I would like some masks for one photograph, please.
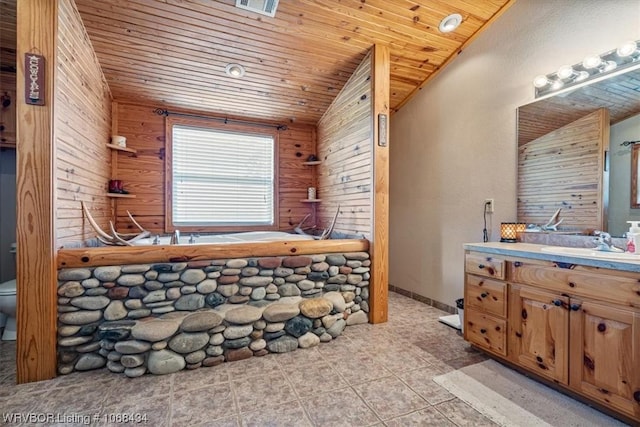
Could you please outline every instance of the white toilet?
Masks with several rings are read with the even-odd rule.
[[[4,331],[1,338],[4,341],[11,341],[16,340],[16,280],[14,279],[0,284],[0,328],[4,327]],[[16,250],[15,242],[11,247],[11,253],[15,254]]]

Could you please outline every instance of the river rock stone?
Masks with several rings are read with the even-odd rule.
[[[223,350],[222,346],[217,345],[215,346],[211,345],[206,348],[205,353],[210,356],[218,356],[223,354],[224,352],[224,348]]]
[[[121,267],[117,266],[103,266],[99,267],[96,267],[93,272],[94,277],[103,282],[111,282],[116,280],[121,274]]]
[[[293,296],[297,296],[301,295],[301,291],[300,290],[295,284],[291,283],[286,283],[278,287],[278,294],[281,296],[286,297]]]
[[[243,338],[248,336],[252,333],[253,329],[253,325],[249,325],[237,326],[228,326],[223,333],[224,337],[231,340],[236,339]]]
[[[262,349],[266,348],[266,341],[263,339],[258,339],[254,341],[249,345],[249,347],[250,349],[254,351],[262,350]]]
[[[350,285],[355,285],[359,283],[363,280],[363,277],[361,275],[355,274],[349,274],[347,277],[347,283],[352,284]]]
[[[264,309],[262,315],[266,321],[271,322],[284,322],[298,315],[300,312],[299,308],[297,304],[293,304],[273,303]]]
[[[299,304],[300,312],[306,317],[314,319],[323,317],[329,314],[333,308],[333,303],[329,300],[325,298],[322,297],[318,298],[304,300]]]
[[[69,281],[59,286],[57,291],[58,295],[65,297],[72,298],[80,296],[85,293],[85,289],[80,282],[76,281]]]
[[[315,334],[311,332],[307,332],[307,333],[299,337],[298,338],[298,344],[300,348],[308,348],[316,346],[320,343],[320,338]]]
[[[185,317],[180,328],[182,331],[189,332],[196,332],[205,331],[215,327],[222,323],[223,319],[219,314],[207,309],[206,311],[195,312]]]
[[[275,323],[269,323],[265,328],[265,332],[274,332],[279,331],[284,329],[285,323],[283,322],[277,322]]]
[[[145,280],[144,275],[140,274],[123,274],[117,279],[116,283],[122,286],[126,286],[130,287],[137,286],[144,284]]]
[[[344,312],[346,308],[346,302],[343,296],[340,292],[328,292],[323,295],[323,298],[328,299],[333,305],[333,309],[337,312]]]
[[[282,266],[289,268],[294,268],[306,266],[310,265],[312,263],[312,259],[308,256],[291,256],[283,258]]]
[[[226,262],[226,266],[229,268],[236,269],[240,269],[245,267],[248,265],[248,261],[245,259],[231,259]]]
[[[273,283],[267,285],[265,289],[267,294],[273,294],[278,292],[278,286]]]
[[[280,331],[270,332],[264,332],[263,337],[264,339],[268,341],[276,339],[287,334],[286,333],[284,330],[278,330]]]
[[[230,323],[239,324],[247,324],[252,323],[258,320],[262,317],[263,313],[263,309],[256,307],[247,305],[242,307],[232,309],[225,314],[225,320]]]
[[[150,316],[152,310],[148,309],[136,309],[128,312],[127,317],[131,319],[138,319]]]
[[[196,289],[199,293],[204,294],[209,294],[213,292],[217,289],[217,284],[216,280],[210,279],[205,279],[196,286]]]
[[[306,279],[306,275],[298,274],[293,274],[288,276],[284,279],[288,282],[292,283],[296,283],[304,279]]]
[[[124,299],[128,297],[129,289],[130,288],[117,286],[110,289],[109,289],[107,294],[110,299],[115,300],[119,300]]]
[[[281,277],[283,278],[291,275],[294,274],[294,270],[290,268],[279,267],[274,270],[274,275],[277,277]]]
[[[132,328],[131,333],[132,337],[136,339],[154,342],[162,341],[174,335],[178,330],[180,323],[178,320],[168,319],[154,319],[146,322],[139,322]]]
[[[88,342],[92,340],[94,338],[91,336],[74,336],[70,337],[58,338],[58,344],[59,346],[68,347],[80,345]]]
[[[58,335],[61,336],[70,336],[75,334],[80,330],[80,326],[59,325],[58,330]]]
[[[79,371],[84,371],[102,368],[106,365],[106,359],[99,355],[92,353],[84,354],[78,359],[75,365],[75,369]]]
[[[355,299],[355,293],[353,292],[343,292],[342,295],[343,296],[346,303],[349,303]]]
[[[352,273],[353,269],[350,267],[346,266],[343,266],[339,267],[339,273],[347,275]]]
[[[299,267],[294,269],[294,273],[297,274],[301,275],[305,275],[305,276],[311,272],[311,270],[310,266],[306,266],[304,267]]]
[[[326,280],[330,277],[328,272],[327,271],[324,271],[320,272],[312,272],[307,275],[307,279],[314,281],[322,281]]]
[[[123,355],[120,360],[120,363],[126,368],[134,368],[140,366],[144,363],[145,359],[143,355],[137,354],[133,355]]]
[[[225,297],[220,294],[216,292],[215,292],[206,296],[205,300],[207,305],[211,307],[216,307],[225,303],[226,300]]]
[[[124,371],[125,376],[132,378],[140,377],[146,373],[146,367],[144,366],[139,366],[141,367],[131,368],[125,368]]]
[[[197,292],[197,288],[195,286],[191,285],[185,285],[180,288],[180,292],[185,295],[192,294]]]
[[[224,356],[218,356],[214,357],[209,357],[205,358],[202,362],[202,365],[206,367],[211,367],[216,366],[224,362]]]
[[[260,258],[258,261],[258,265],[263,268],[266,269],[275,269],[281,266],[282,262],[282,258],[278,257],[266,257],[264,258]]]
[[[136,340],[127,340],[115,343],[115,350],[122,354],[138,354],[143,353],[151,349],[151,344],[147,342]]]
[[[363,261],[363,265],[365,260],[369,260],[369,254],[365,252],[355,252],[351,253],[345,253],[344,255],[347,259],[352,260],[354,260]]]
[[[315,272],[324,272],[328,270],[330,266],[327,262],[319,262],[311,265],[311,270]]]
[[[177,372],[185,368],[186,362],[182,356],[170,350],[160,350],[158,351],[151,351],[148,357],[147,363],[147,367],[150,373],[158,375],[168,374]]]
[[[91,270],[82,268],[73,268],[71,269],[64,269],[60,270],[58,276],[58,280],[63,281],[81,281],[87,279],[91,277]]]
[[[328,254],[326,258],[326,262],[331,266],[340,266],[345,265],[347,260],[346,260],[345,256],[338,254]]]
[[[267,348],[270,352],[275,353],[284,353],[292,351],[298,348],[298,339],[285,335],[277,339],[267,342]]]
[[[251,339],[248,337],[242,337],[244,338],[234,339],[226,339],[222,345],[223,348],[228,349],[238,349],[243,347],[247,347],[251,342]]]
[[[84,325],[98,321],[102,318],[102,311],[97,310],[93,311],[86,311],[82,310],[73,312],[60,314],[59,317],[60,322],[69,325]]]
[[[224,276],[220,276],[217,280],[219,285],[226,285],[233,284],[237,283],[240,279],[241,278],[237,275],[228,275]]]
[[[346,325],[349,326],[359,324],[367,323],[368,321],[368,317],[366,312],[362,311],[358,311],[356,312],[351,314],[346,320]]]
[[[369,311],[369,306],[367,301],[362,301],[360,304],[362,310],[368,313]]]
[[[173,337],[169,342],[169,348],[174,351],[182,354],[191,353],[204,347],[208,344],[209,336],[206,332],[200,332],[196,333],[181,333]]]
[[[198,351],[191,353],[186,356],[185,357],[186,362],[190,364],[196,364],[202,362],[206,357],[207,356],[205,351],[203,350],[198,350]]]
[[[239,294],[243,296],[247,296],[251,295],[253,288],[245,286],[242,286],[239,291]]]
[[[250,298],[253,300],[263,300],[266,295],[266,289],[263,287],[257,287],[259,288],[254,288],[251,293]]]
[[[269,285],[273,281],[272,277],[256,276],[250,277],[244,277],[240,279],[240,284],[244,286],[254,287],[265,286]]]
[[[104,319],[108,321],[113,321],[123,319],[127,316],[127,310],[124,305],[124,303],[120,300],[112,300],[104,311]]]
[[[308,280],[304,279],[306,280],[301,280],[301,281],[297,283],[298,288],[304,291],[307,291],[315,288],[315,283],[312,281]]]
[[[204,295],[198,294],[191,294],[189,295],[185,295],[176,300],[174,306],[176,310],[190,311],[194,311],[204,307],[205,301]]]
[[[348,260],[346,264],[346,266],[350,267],[351,268],[358,268],[362,266],[362,261],[354,260]]]
[[[335,338],[339,336],[343,331],[346,326],[346,324],[345,320],[341,319],[339,319],[328,328],[327,329],[327,333],[333,338]]]
[[[245,267],[244,269],[243,267],[241,274],[245,277],[250,277],[258,275],[260,273],[260,269],[259,269],[255,267]]]
[[[180,280],[185,283],[191,285],[195,285],[206,279],[206,273],[199,269],[186,269],[180,276]]]
[[[240,287],[236,284],[232,284],[228,285],[219,285],[217,288],[217,292],[226,297],[230,297],[234,295],[238,292],[239,288]]]
[[[119,362],[115,361],[108,361],[106,365],[107,369],[111,372],[118,373],[123,373],[125,369]]]
[[[343,284],[347,282],[347,276],[343,274],[338,274],[338,275],[330,277],[327,281],[328,284]]]
[[[217,333],[210,336],[209,343],[211,345],[221,345],[224,341],[224,337],[222,333]]]
[[[308,332],[312,329],[312,321],[305,317],[301,316],[297,316],[285,322],[285,331],[291,335],[297,338],[303,335]]]
[[[160,273],[157,278],[157,281],[165,283],[169,282],[178,281],[180,277],[180,273],[169,272],[171,273],[168,272],[164,273]]]
[[[144,287],[149,291],[159,290],[163,288],[164,284],[161,282],[154,280],[149,280],[145,282]]]
[[[224,352],[225,359],[230,362],[235,361],[247,359],[253,356],[253,352],[247,347],[237,349],[229,349]]]
[[[144,277],[149,281],[153,281],[157,278],[159,273],[157,271],[153,270],[148,270],[150,271],[145,272]]]
[[[104,308],[110,303],[110,299],[106,297],[102,296],[82,296],[71,299],[71,304],[76,307],[87,310],[99,310]]]
[[[149,293],[144,287],[140,286],[135,286],[130,289],[129,294],[129,298],[137,299],[141,299],[147,296]]]
[[[88,279],[82,280],[81,284],[84,288],[89,289],[97,288],[100,284],[99,280],[95,278],[90,278]]]

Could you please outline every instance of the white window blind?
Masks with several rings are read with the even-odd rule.
[[[273,225],[274,221],[274,138],[269,136],[228,132],[211,129],[174,125],[172,135],[172,219],[174,225],[225,226]]]

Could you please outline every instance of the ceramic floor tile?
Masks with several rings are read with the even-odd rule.
[[[376,413],[383,420],[388,419],[415,411],[423,408],[429,405],[426,401],[413,391],[401,381],[393,376],[354,386],[355,390],[360,396]]]
[[[311,365],[323,362],[323,355],[318,351],[318,347],[311,347],[313,348],[302,349],[298,349],[294,351],[273,356],[277,364],[282,368],[301,368],[308,365]]]
[[[346,382],[339,375],[327,362],[320,362],[313,365],[305,365],[304,369],[301,369],[296,366],[289,368],[282,368],[289,381],[300,398],[306,397],[315,393],[343,388],[347,386]]]
[[[458,426],[488,427],[492,427],[497,425],[489,419],[484,416],[467,404],[456,397],[455,399],[438,404],[434,406],[437,410]]]
[[[241,413],[252,411],[259,409],[266,408],[285,402],[293,401],[298,399],[290,384],[282,372],[279,371],[274,373],[246,379],[244,380],[233,380],[231,382],[236,400]]]
[[[132,378],[128,378],[122,374],[110,375],[116,379],[110,385],[108,390],[110,404],[118,404],[122,402],[126,402],[132,399],[144,399],[154,397],[167,396],[171,395],[172,375],[144,375],[140,377]]]
[[[230,381],[230,376],[226,369],[225,370],[221,364],[217,366],[200,368],[193,370],[184,370],[172,374],[172,382],[173,386],[172,391],[174,395],[179,395],[196,389]]]
[[[215,367],[211,367],[214,369],[218,368],[225,371],[231,379],[240,379],[279,372],[280,368],[277,359],[278,355],[270,354],[262,357],[254,357],[230,363],[224,363]]]
[[[370,356],[347,357],[342,359],[337,359],[330,361],[331,365],[342,377],[350,385],[358,384],[378,379],[392,375],[383,365],[377,362]]]
[[[388,427],[407,427],[412,426],[419,427],[426,426],[449,427],[454,427],[455,425],[443,415],[434,408],[432,406],[424,409],[386,421],[385,424]]]
[[[246,427],[311,427],[312,425],[302,407],[298,401],[294,401],[269,407],[264,409],[241,414],[241,426]]]
[[[237,427],[241,426],[240,418],[237,414],[219,419],[215,420],[202,420],[195,422],[190,423],[188,427]],[[173,427],[181,427],[179,424],[173,423]]]
[[[363,426],[368,426],[376,424],[381,421],[376,415],[351,388],[346,388],[324,393],[317,394],[307,399],[302,399],[302,404],[309,416],[313,424],[320,427]]]
[[[187,426],[205,420],[213,421],[230,417],[237,415],[238,413],[230,383],[222,383],[211,386],[202,388],[179,395],[174,395],[172,407],[173,412],[172,417],[172,426]]]
[[[171,400],[169,395],[162,397],[158,396],[144,399],[130,399],[114,405],[110,404],[104,407],[100,415],[100,422],[108,426],[137,425],[145,425],[157,427],[171,426]]]
[[[403,372],[397,375],[401,380],[428,402],[433,405],[434,404],[453,399],[455,397],[441,386],[433,381],[433,377],[444,374],[444,372],[440,369],[431,364],[431,366],[410,371]]]
[[[397,373],[423,367],[430,366],[429,362],[420,356],[420,352],[413,350],[409,350],[406,345],[401,347],[397,346],[378,349],[377,351],[373,351],[371,355],[373,360],[383,365],[388,370],[393,373]]]

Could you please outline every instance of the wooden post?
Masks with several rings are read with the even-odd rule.
[[[373,130],[373,227],[370,251],[372,263],[371,268],[370,299],[370,323],[382,323],[387,321],[388,315],[388,273],[389,265],[388,250],[389,240],[388,235],[389,229],[389,118],[390,58],[389,46],[374,45],[372,59],[372,86],[373,100],[372,104]]]
[[[56,289],[55,234],[55,184],[54,91],[55,82],[58,0],[19,0],[17,4],[17,230],[17,348],[16,359],[18,383],[22,383],[48,379],[56,376]],[[27,105],[25,101],[25,80],[29,77],[25,65],[25,56],[28,52],[43,56],[45,60],[44,91],[44,105]]]

